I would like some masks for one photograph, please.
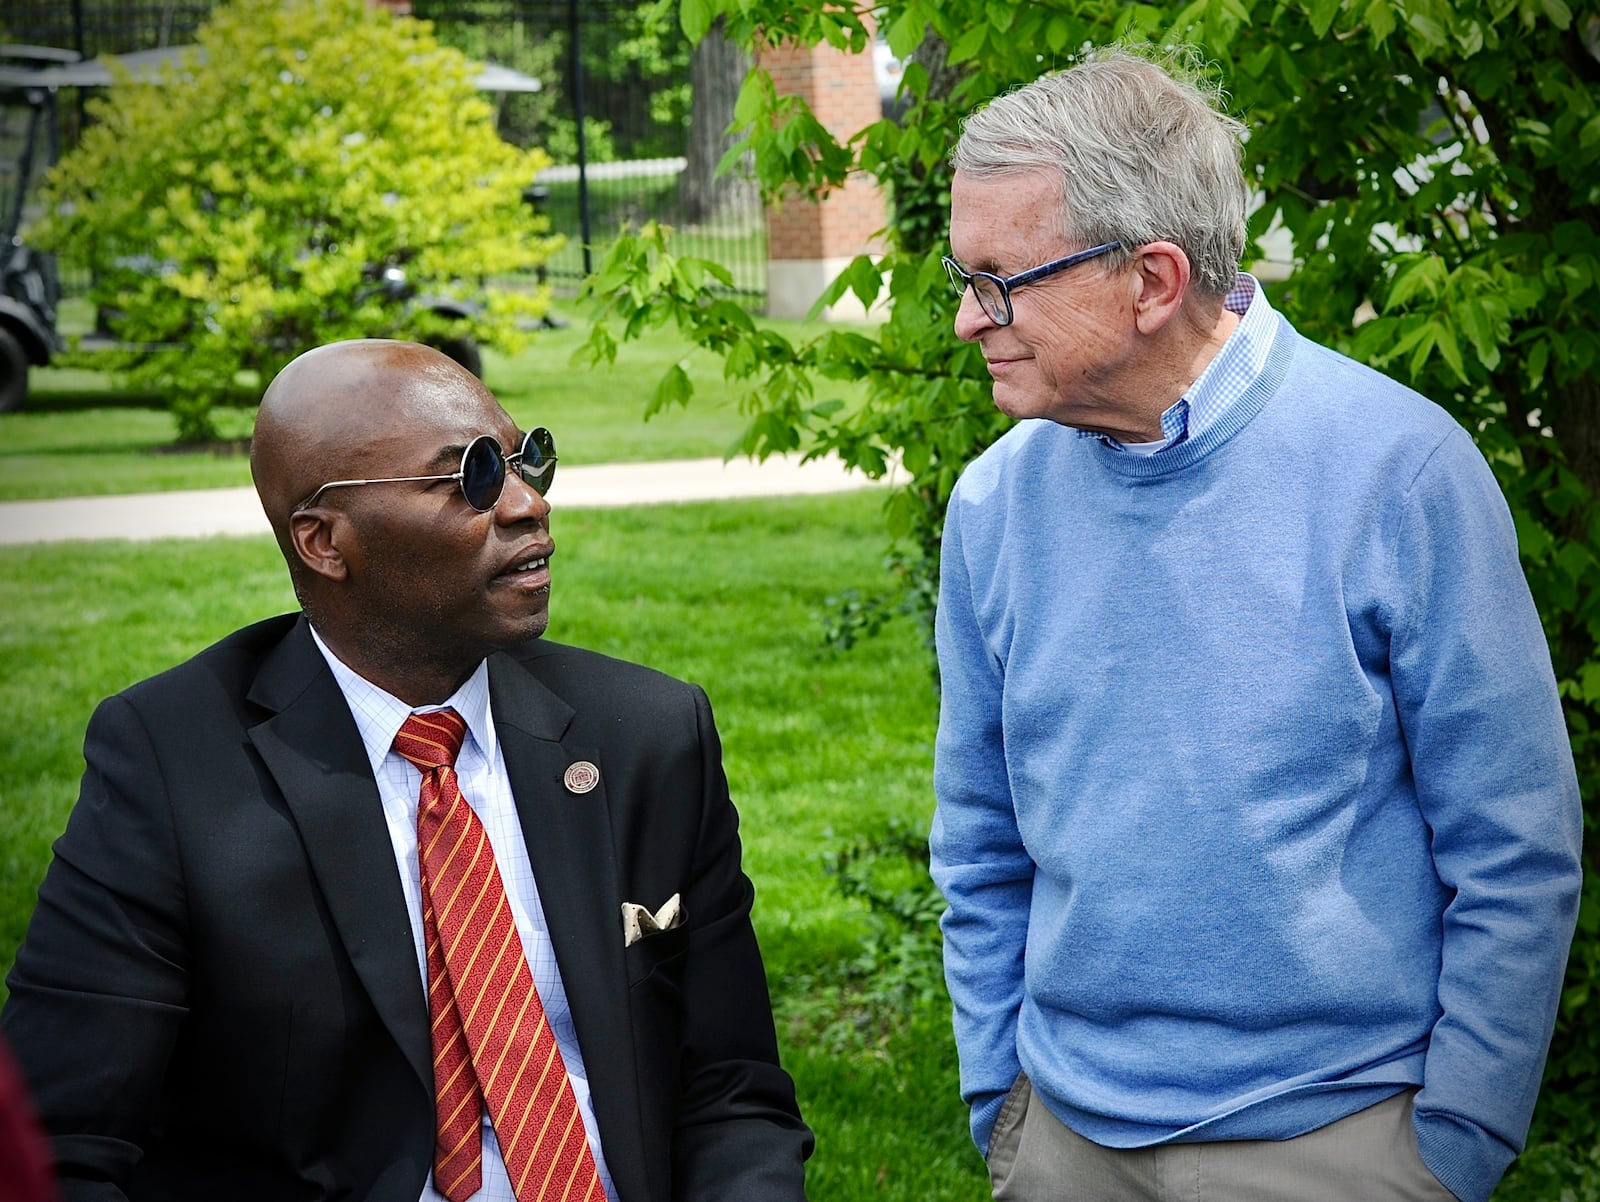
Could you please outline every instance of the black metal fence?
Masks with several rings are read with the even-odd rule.
[[[541,80],[540,91],[496,95],[499,130],[512,143],[544,148],[556,162],[534,182],[536,201],[566,242],[547,266],[547,277],[557,292],[571,292],[621,230],[653,219],[672,227],[674,250],[723,263],[734,276],[733,293],[757,308],[765,303],[767,246],[764,217],[757,189],[748,179],[713,174],[727,146],[725,131],[746,66],[727,45],[710,38],[693,50],[673,19],[640,0],[413,0],[413,16],[430,21],[438,38],[476,60],[510,67]],[[214,5],[208,0],[7,0],[0,12],[0,42],[70,47],[87,58],[192,42]],[[70,145],[83,118],[83,96],[63,98],[64,136]]]
[[[9,0],[0,12],[0,41],[60,47],[75,50],[85,58],[190,42],[214,5],[208,0],[76,0]]]
[[[428,0],[413,0],[413,15],[432,21],[438,38],[475,58],[511,67],[547,82],[542,92],[502,97],[499,104],[500,133],[513,143],[542,146],[557,162],[540,176],[544,210],[568,243],[548,266],[552,281],[577,281],[590,270],[595,256],[621,228],[651,219],[673,226],[677,251],[723,262],[735,277],[734,291],[760,301],[765,295],[766,233],[758,192],[749,181],[711,175],[727,144],[724,132],[746,65],[727,58],[724,45],[709,40],[693,52],[674,18],[635,0]]]

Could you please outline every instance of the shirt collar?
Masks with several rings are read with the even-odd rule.
[[[1224,307],[1242,319],[1223,346],[1180,399],[1167,408],[1161,416],[1162,440],[1152,446],[1146,444],[1146,453],[1155,453],[1198,435],[1247,390],[1264,366],[1276,329],[1272,308],[1255,276],[1239,271],[1233,286],[1224,298]],[[1126,450],[1124,443],[1094,431],[1078,430],[1080,437],[1098,438],[1112,448]]]
[[[350,708],[375,775],[386,756],[391,753],[394,740],[405,720],[414,712],[424,713],[446,708],[454,709],[468,725],[467,744],[475,744],[478,751],[492,764],[495,751],[495,734],[489,700],[486,660],[481,662],[470,677],[443,704],[412,707],[363,677],[337,657],[312,625],[311,633]]]

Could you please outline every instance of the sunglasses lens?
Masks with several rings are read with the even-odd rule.
[[[463,456],[461,484],[463,495],[473,509],[484,512],[494,508],[500,497],[504,482],[505,464],[498,443],[486,434],[473,439]]]
[[[519,471],[522,479],[541,496],[547,492],[553,479],[556,463],[556,457],[553,437],[547,429],[540,427],[530,431],[524,439],[519,460]]]

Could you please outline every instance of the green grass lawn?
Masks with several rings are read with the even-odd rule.
[[[564,464],[623,462],[725,456],[745,427],[737,390],[723,379],[720,360],[706,351],[690,350],[672,334],[655,330],[621,349],[615,366],[573,366],[572,355],[587,336],[588,323],[576,317],[564,328],[538,332],[533,345],[511,358],[485,351],[485,381],[522,426],[546,425],[554,432]],[[36,369],[31,376],[33,396],[23,411],[0,415],[0,501],[248,485],[248,459],[238,448],[253,426],[253,405],[218,410],[220,434],[236,443],[209,450],[186,450],[174,447],[175,423],[156,398],[126,395],[110,377],[80,369]],[[682,361],[697,389],[692,404],[643,420],[646,407],[663,372]],[[773,323],[792,335],[807,328],[800,323]],[[847,386],[828,385],[830,395],[850,396]]]
[[[704,684],[713,700],[757,896],[756,915],[778,1011],[783,1052],[820,1143],[808,1180],[815,1199],[974,1202],[988,1196],[979,1159],[967,1138],[945,1003],[905,996],[862,1012],[858,981],[846,971],[872,930],[866,908],[842,894],[822,866],[827,853],[896,819],[924,830],[931,814],[931,760],[936,701],[919,633],[903,623],[841,655],[821,649],[821,619],[830,597],[847,588],[872,590],[882,582],[882,494],[867,491],[830,497],[558,513],[551,637],[641,661]],[[76,795],[82,733],[91,709],[104,696],[180,659],[242,624],[293,606],[283,566],[269,538],[0,548],[0,652],[8,669],[0,680],[3,712],[29,716],[0,732],[0,771],[8,783],[0,810],[0,963],[9,969],[54,839]]]

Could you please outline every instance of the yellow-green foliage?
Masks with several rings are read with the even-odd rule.
[[[51,175],[47,190],[52,214],[32,236],[96,272],[95,300],[117,311],[116,334],[152,348],[131,360],[132,381],[170,396],[184,437],[206,437],[210,405],[236,391],[241,372],[256,372],[260,386],[307,346],[346,337],[429,337],[438,326],[374,285],[382,268],[400,265],[422,293],[482,297],[483,281],[542,263],[552,244],[520,194],[549,159],[543,152],[518,150],[496,135],[489,101],[472,84],[473,68],[457,51],[438,45],[427,24],[370,8],[364,0],[236,0],[218,8],[198,39],[202,49],[152,83],[122,76],[91,108],[93,124]],[[519,329],[544,310],[544,296],[497,296],[472,323],[476,337],[513,351],[527,340]]]

